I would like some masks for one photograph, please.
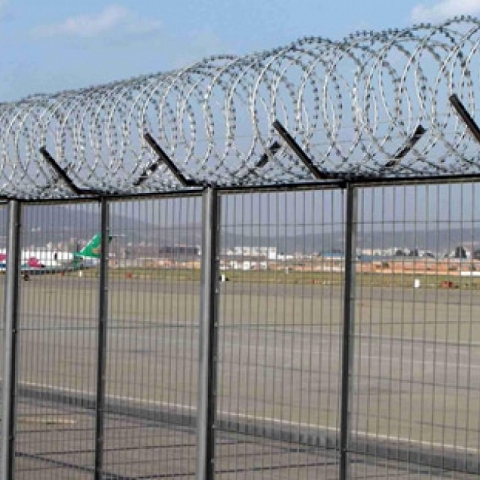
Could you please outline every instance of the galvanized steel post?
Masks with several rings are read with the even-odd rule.
[[[197,480],[212,480],[214,475],[214,436],[216,401],[217,343],[218,313],[218,257],[220,213],[220,201],[218,191],[212,187],[207,187],[203,194],[203,207],[202,258],[201,311],[199,335],[199,357],[197,428],[197,462],[196,476]]]
[[[95,480],[102,480],[103,464],[104,430],[106,376],[107,344],[108,304],[108,269],[109,247],[110,234],[109,227],[109,203],[105,198],[101,198],[101,244],[99,300],[97,366],[96,416],[95,441],[95,471],[94,476]]]
[[[341,412],[340,431],[340,480],[350,479],[348,452],[351,434],[350,415],[350,397],[352,386],[352,374],[353,362],[355,314],[355,294],[356,242],[358,207],[358,191],[356,187],[347,183],[346,190],[345,256],[344,279],[343,339],[342,354]]]
[[[16,399],[18,322],[19,302],[19,287],[21,256],[20,234],[21,226],[21,204],[13,199],[9,204],[8,245],[7,256],[6,281],[4,315],[4,356],[2,404],[1,462],[0,469],[0,478],[5,480],[12,479],[14,475],[15,441]]]

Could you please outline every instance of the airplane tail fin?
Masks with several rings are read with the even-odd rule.
[[[73,255],[77,258],[92,258],[99,259],[101,256],[101,234],[97,233],[87,244],[87,245],[78,252]],[[108,241],[112,241],[112,236],[110,236]]]

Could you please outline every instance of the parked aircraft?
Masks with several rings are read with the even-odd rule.
[[[80,270],[96,266],[101,256],[101,234],[96,234],[87,244],[84,248],[77,252],[60,252],[52,249],[44,250],[24,250],[21,254],[21,274],[24,279],[28,280],[30,275],[49,274]],[[4,272],[7,267],[6,261],[7,257],[5,252],[0,252],[0,272]]]

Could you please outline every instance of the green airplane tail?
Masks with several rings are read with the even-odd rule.
[[[78,252],[74,253],[74,258],[93,258],[97,259],[101,258],[101,233],[97,233],[87,244],[87,245]],[[110,236],[108,241],[112,241],[112,236]]]

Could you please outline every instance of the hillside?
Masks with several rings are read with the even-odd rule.
[[[60,242],[73,244],[86,240],[100,230],[100,213],[97,204],[86,207],[58,205],[29,206],[23,210],[23,245],[45,246],[49,242],[56,244]],[[279,252],[292,253],[296,252],[313,253],[339,251],[343,250],[343,233],[339,231],[328,231],[322,229],[320,225],[313,227],[319,232],[301,233],[295,234],[290,227],[270,227],[268,235],[259,235],[259,228],[247,225],[237,228],[222,229],[221,248],[230,248],[241,245],[250,246],[275,246]],[[385,230],[366,230],[361,225],[358,234],[358,247],[363,248],[378,248],[403,247],[423,249],[438,252],[454,249],[457,245],[464,245],[468,248],[480,244],[480,227],[471,228],[471,222],[468,227],[445,229],[401,230],[402,225],[385,225]],[[111,231],[116,237],[117,248],[130,244],[159,245],[201,245],[201,226],[199,221],[192,224],[175,223],[165,226],[163,218],[160,225],[115,212],[111,214]],[[0,207],[0,245],[4,248],[7,229],[7,209]]]

